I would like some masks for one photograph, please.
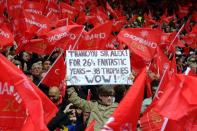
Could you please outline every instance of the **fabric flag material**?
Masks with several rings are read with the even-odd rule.
[[[51,23],[47,17],[42,15],[30,13],[25,11],[23,12],[24,16],[24,21],[26,25],[26,32],[33,33],[33,34],[35,33],[40,36],[41,35],[43,35],[49,32],[50,31]]]
[[[149,109],[151,110],[144,114],[143,115],[140,119],[140,124],[142,128],[143,131],[160,131],[160,130],[162,126],[164,121],[163,117],[156,112],[152,109]]]
[[[60,5],[62,16],[62,18],[69,18],[70,20],[74,20],[74,19],[78,14],[79,13],[78,10],[77,10],[73,7],[68,4],[61,2]]]
[[[129,29],[122,30],[118,35],[118,39],[122,42],[126,43],[131,51],[132,53],[136,54],[142,58],[146,61],[150,61],[152,59],[156,52],[157,47],[157,43],[160,43],[161,39],[160,41],[161,36],[161,32],[160,30],[156,30],[147,28],[137,28],[131,29],[133,28],[127,28]]]
[[[183,39],[181,40],[185,41],[185,42],[188,46],[193,48],[197,48],[197,32],[191,32],[189,33],[181,38]]]
[[[64,26],[57,28],[53,30],[48,33],[47,32],[46,38],[49,44],[50,43],[52,45],[56,45],[56,46],[66,50],[70,45],[72,46],[74,45],[76,40],[78,39],[79,35],[82,31],[83,30],[83,26],[79,25],[67,25],[69,26]]]
[[[51,68],[44,77],[42,81],[42,83],[48,86],[49,87],[55,86],[59,87],[62,81],[64,81],[65,76],[66,72],[66,66],[65,64],[63,55],[60,54],[61,56],[57,58],[57,59]]]
[[[111,117],[108,120],[104,126],[102,130],[103,131],[109,130],[112,131],[116,131],[127,130],[129,131],[134,130],[134,131],[136,130],[138,118],[140,114],[141,106],[143,100],[144,94],[144,90],[146,78],[146,69],[144,68],[134,82],[134,83],[130,88],[125,96],[122,100],[119,105],[115,110]]]
[[[12,18],[16,19],[21,17],[22,11],[22,6],[23,0],[8,0],[7,3],[8,15]]]
[[[105,50],[106,48],[107,41],[111,33],[112,26],[112,22],[110,21],[109,21],[105,22],[105,23],[95,27],[88,32],[84,32],[84,33],[81,38],[77,44],[77,45],[76,49],[81,50]]]
[[[94,131],[94,126],[96,122],[95,120],[92,120],[85,130],[86,131]]]
[[[17,52],[19,52],[23,50],[30,52],[36,53],[42,55],[48,54],[49,55],[53,50],[55,46],[54,45],[50,45],[43,39],[33,39],[29,41],[25,44],[21,44],[17,49]]]
[[[44,11],[44,9],[45,5],[42,3],[34,1],[25,1],[23,4],[23,9],[28,12],[31,13],[36,14],[43,15]]]
[[[188,15],[189,13],[189,6],[184,6],[178,5],[179,9],[177,12],[178,16],[181,18],[182,18]]]
[[[116,13],[109,4],[110,3],[106,2],[106,8],[110,13],[112,16],[117,17],[118,17]]]
[[[0,47],[8,46],[13,45],[14,39],[14,37],[10,30],[9,30],[5,24],[1,24],[0,27]]]
[[[169,61],[167,57],[159,47],[157,47],[157,55],[156,58],[155,56],[156,60],[157,65],[156,63],[158,70],[159,68],[159,74],[161,77],[164,71],[168,66],[169,69]]]
[[[178,75],[174,75],[171,80],[168,84],[166,88],[167,89],[164,93],[161,98],[155,106],[154,109],[162,115],[170,119],[175,120],[179,120],[184,117],[190,115],[190,112],[193,111],[197,112],[197,104],[196,100],[197,90],[194,85],[196,85],[197,83],[197,78],[192,76]]]
[[[1,127],[5,127],[6,130],[9,130],[16,126],[17,127],[13,130],[32,131],[47,131],[46,122],[47,119],[45,118],[46,114],[55,115],[56,112],[53,112],[54,107],[57,110],[53,104],[49,99],[46,99],[45,103],[43,102],[41,97],[39,95],[35,89],[39,89],[32,86],[33,84],[18,68],[9,61],[2,55],[0,53],[0,72],[6,75],[0,75],[0,89],[1,93],[0,96],[2,101],[0,105],[1,110],[0,111],[0,119]],[[43,108],[44,108],[44,106],[51,110],[49,111],[51,112],[45,112]]]

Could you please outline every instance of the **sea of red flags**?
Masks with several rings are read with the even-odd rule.
[[[33,82],[29,80],[25,74],[13,64],[9,61],[1,54],[0,55],[0,72],[6,75],[0,75],[1,91],[0,98],[1,96],[1,106],[0,106],[2,110],[0,112],[1,120],[0,124],[1,128],[4,128],[1,130],[12,130],[33,131],[37,130],[40,131],[44,131],[48,130],[46,126],[46,125],[55,115],[57,111],[57,108],[37,86],[33,84]]]
[[[31,1],[25,0],[0,0],[0,48],[5,48],[13,45],[14,41],[17,46],[16,53],[23,51],[28,51],[42,55],[51,54],[55,48],[60,48],[64,50],[72,49],[79,50],[99,50],[122,49],[128,47],[131,52],[131,65],[133,70],[140,75],[136,79],[134,83],[113,114],[103,128],[103,130],[136,130],[145,88],[145,84],[149,83],[144,67],[150,64],[150,70],[156,74],[158,74],[161,81],[157,92],[152,103],[142,115],[140,122],[143,130],[160,130],[163,124],[165,117],[169,119],[166,129],[171,130],[181,130],[185,129],[193,131],[197,128],[196,121],[196,105],[197,105],[195,96],[197,95],[195,87],[197,80],[196,76],[186,76],[181,74],[177,74],[175,55],[171,61],[167,57],[164,52],[165,48],[169,50],[167,53],[174,55],[176,46],[180,46],[185,47],[184,43],[193,48],[197,48],[197,26],[190,27],[190,20],[196,20],[197,15],[196,11],[188,18],[187,22],[183,23],[183,28],[188,33],[182,37],[176,36],[177,32],[165,33],[158,28],[156,29],[149,28],[156,23],[161,27],[163,22],[168,23],[174,19],[176,14],[181,18],[189,15],[191,4],[185,5],[178,5],[178,10],[173,15],[169,16],[166,10],[159,21],[152,20],[152,11],[144,15],[145,21],[141,28],[124,28],[126,23],[135,21],[138,16],[136,15],[127,20],[122,9],[114,8],[109,3],[105,1],[102,6],[97,6],[97,1],[83,0],[76,0],[71,4],[67,1],[57,3],[56,0],[35,0]],[[7,75],[0,75],[0,84],[1,88],[0,99],[3,100],[0,105],[0,108],[3,108],[3,112],[0,112],[0,116],[15,116],[9,120],[0,119],[0,126],[5,127],[14,128],[9,126],[11,120],[16,129],[21,128],[23,122],[23,130],[47,130],[46,125],[54,115],[57,109],[51,102],[33,83],[28,80],[22,72],[0,54],[0,72]],[[62,95],[64,95],[66,88],[64,81],[66,73],[66,66],[62,53],[57,59],[42,81],[42,83],[48,86],[57,86],[61,87]],[[88,23],[94,27],[86,31],[84,25]],[[89,14],[83,12],[87,4],[89,7]],[[146,0],[138,0],[138,5],[146,3]],[[108,19],[108,12],[114,19]],[[6,9],[8,16],[2,14]],[[92,130],[94,121],[88,129]],[[115,32],[119,32],[118,35],[111,35]],[[12,106],[6,108],[7,103]],[[36,106],[31,106],[33,104]]]

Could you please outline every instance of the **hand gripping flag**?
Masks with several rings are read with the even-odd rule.
[[[125,96],[122,100],[113,114],[108,120],[104,126],[102,130],[103,131],[121,131],[126,130],[131,131],[131,130],[135,131],[136,130],[138,118],[140,114],[141,106],[143,99],[144,95],[144,91],[146,76],[146,72],[145,67],[136,79],[134,83],[130,88]]]

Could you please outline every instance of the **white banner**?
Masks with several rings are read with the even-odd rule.
[[[129,78],[130,74],[131,74],[130,61],[130,55],[129,50],[68,50],[66,53],[67,74],[67,85],[93,85],[114,84],[132,84],[132,82]]]

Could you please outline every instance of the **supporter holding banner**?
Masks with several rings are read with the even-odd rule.
[[[96,51],[90,50],[69,50],[66,55],[67,71],[67,85],[87,85],[116,84],[132,84],[132,82],[129,78],[131,74],[130,61],[129,50],[94,50]]]

